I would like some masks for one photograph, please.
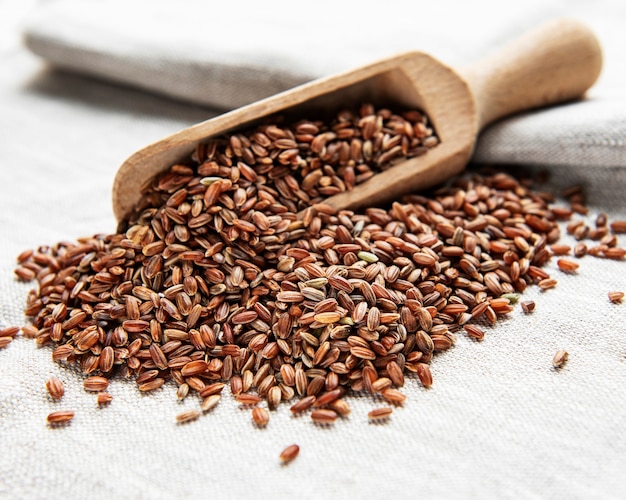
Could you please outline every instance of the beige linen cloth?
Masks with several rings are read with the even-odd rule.
[[[434,386],[427,391],[411,378],[405,389],[409,399],[384,426],[367,423],[367,412],[380,403],[367,395],[351,399],[353,413],[330,428],[315,427],[307,417],[292,418],[287,405],[272,413],[268,428],[259,431],[227,392],[218,407],[191,425],[176,426],[175,414],[200,405],[194,397],[177,403],[173,384],[151,395],[139,394],[133,382],[114,380],[109,390],[115,398],[108,408],[97,409],[94,395],[83,392],[80,373],[51,362],[50,348],[37,349],[32,341],[20,337],[0,353],[0,498],[139,499],[203,498],[308,499],[432,498],[505,499],[626,499],[626,304],[609,304],[608,291],[626,289],[626,263],[585,257],[576,276],[559,273],[554,262],[547,269],[560,281],[556,289],[541,293],[531,287],[524,298],[538,303],[536,312],[525,316],[518,308],[477,344],[460,334],[457,346],[433,360]],[[547,188],[557,192],[574,183],[584,183],[590,208],[589,224],[599,211],[626,220],[626,66],[624,61],[626,4],[609,0],[499,2],[495,1],[383,2],[254,2],[66,1],[6,0],[0,3],[0,194],[0,327],[24,324],[23,305],[29,286],[14,281],[15,256],[24,249],[115,229],[109,193],[117,167],[136,149],[223,110],[249,102],[312,78],[362,64],[400,50],[421,49],[454,66],[470,62],[543,21],[565,14],[586,21],[598,34],[606,56],[603,74],[586,101],[511,118],[489,128],[479,139],[475,161],[526,164],[553,172]],[[68,428],[49,429],[45,416],[56,409],[73,409],[77,416]],[[66,394],[61,402],[49,401],[43,384],[53,374],[66,382]],[[287,467],[280,467],[277,454],[292,442],[301,445],[300,457]],[[551,360],[558,348],[570,351],[570,361],[560,373],[551,369]]]

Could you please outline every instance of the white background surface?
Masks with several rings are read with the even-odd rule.
[[[368,424],[366,413],[379,403],[368,396],[352,399],[352,415],[327,429],[313,425],[308,418],[293,418],[285,405],[272,414],[267,430],[253,428],[248,411],[241,410],[227,393],[213,412],[186,426],[174,425],[175,414],[200,404],[193,396],[178,404],[171,384],[154,394],[140,395],[132,382],[114,381],[109,388],[115,399],[108,408],[97,409],[94,396],[83,392],[80,374],[51,362],[50,348],[37,349],[32,340],[18,339],[0,353],[0,498],[420,498],[626,498],[626,383],[626,304],[614,305],[607,300],[608,290],[626,290],[626,264],[585,257],[577,276],[565,276],[549,265],[560,285],[545,294],[531,288],[525,298],[537,302],[537,312],[526,316],[517,309],[508,320],[491,329],[481,344],[460,336],[456,347],[433,360],[434,386],[428,391],[411,379],[405,390],[409,398],[385,426]],[[134,150],[213,114],[209,109],[164,99],[120,86],[50,69],[22,47],[18,34],[26,15],[38,2],[0,1],[0,291],[0,326],[23,324],[23,304],[29,286],[16,283],[12,276],[16,255],[24,249],[116,229],[109,201],[115,170]],[[602,79],[591,94],[595,103],[604,102],[606,115],[623,108],[623,54],[614,42],[623,39],[618,2],[543,2],[539,5],[481,2],[424,4],[413,23],[435,33],[449,13],[444,6],[457,5],[459,14],[445,30],[447,43],[416,47],[473,55],[507,34],[561,12],[577,12],[596,27],[605,42],[606,64]],[[623,152],[624,122],[616,122],[604,131],[617,146],[615,165],[552,167],[554,190],[578,181],[586,184],[592,214],[606,210],[612,217],[625,219],[626,165]],[[487,151],[517,151],[514,133],[529,138],[529,149],[540,155],[551,115],[538,113],[489,132],[481,141]],[[66,428],[51,430],[44,421],[49,412],[64,408],[76,410],[75,420]],[[66,395],[59,404],[47,399],[44,383],[53,374],[66,382]],[[301,445],[300,457],[287,467],[280,467],[277,454],[291,442]],[[559,374],[551,369],[552,356],[559,348],[570,351],[570,362]],[[208,30],[221,17],[206,15],[203,20]],[[595,113],[591,134],[605,121]],[[433,23],[425,22],[432,8]]]

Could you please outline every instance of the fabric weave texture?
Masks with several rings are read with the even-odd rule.
[[[195,396],[177,403],[173,382],[153,394],[140,395],[133,381],[113,380],[109,389],[115,400],[106,408],[97,408],[95,395],[83,392],[80,372],[52,362],[50,347],[36,348],[33,341],[19,337],[0,353],[0,499],[324,498],[329,499],[411,498],[456,499],[626,499],[626,304],[610,304],[607,292],[626,289],[626,262],[584,257],[575,276],[559,272],[554,260],[546,268],[560,283],[551,291],[529,288],[523,299],[536,301],[537,311],[526,316],[518,306],[509,318],[490,329],[480,344],[460,334],[456,347],[436,357],[432,364],[434,386],[428,391],[412,378],[406,384],[407,402],[384,424],[368,424],[367,412],[382,403],[370,395],[350,398],[352,414],[327,429],[291,415],[287,404],[272,412],[267,429],[254,428],[249,410],[242,409],[227,392],[216,409],[187,425],[176,425],[175,415],[200,405]],[[584,101],[514,116],[492,126],[478,140],[475,163],[520,164],[552,174],[542,190],[558,193],[572,184],[584,184],[590,210],[588,224],[602,211],[612,219],[626,219],[626,67],[624,60],[626,5],[608,0],[498,2],[485,0],[428,2],[314,2],[301,7],[292,2],[103,1],[7,1],[0,4],[0,157],[3,179],[0,183],[0,327],[24,324],[24,300],[31,285],[17,282],[13,273],[16,256],[25,249],[116,230],[110,199],[115,170],[131,153],[152,142],[223,111],[311,79],[362,64],[403,49],[420,49],[455,67],[471,62],[543,21],[567,14],[589,23],[601,40],[605,57],[603,73]],[[69,426],[53,430],[46,425],[46,414],[59,409],[74,409],[76,416]],[[48,399],[45,381],[53,374],[65,382],[66,394],[59,403]],[[288,466],[280,466],[278,454],[291,443],[300,444],[300,456]],[[567,364],[559,373],[550,368],[553,355],[561,348],[571,353]],[[563,243],[576,243],[566,234]]]

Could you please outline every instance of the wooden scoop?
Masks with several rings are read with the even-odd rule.
[[[339,109],[366,102],[422,109],[427,114],[441,143],[424,155],[400,162],[351,190],[328,198],[327,203],[337,208],[353,209],[381,204],[398,198],[402,195],[435,185],[462,171],[470,160],[478,134],[485,126],[498,119],[517,112],[579,98],[597,80],[602,64],[601,48],[594,34],[582,24],[573,20],[563,19],[554,21],[528,33],[491,56],[457,72],[427,54],[412,52],[381,60],[360,68],[310,82],[187,128],[140,150],[127,159],[117,172],[113,188],[113,205],[116,218],[120,221],[129,215],[140,198],[140,188],[150,178],[190,156],[197,144],[215,136],[253,126],[266,117],[278,113],[297,119],[309,117],[311,113],[327,110],[334,115]]]

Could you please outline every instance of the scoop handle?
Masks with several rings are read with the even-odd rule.
[[[472,89],[477,108],[479,130],[500,118],[522,111],[580,98],[599,76],[602,65],[602,51],[598,40],[589,28],[579,21],[568,19],[559,19],[547,23],[527,33],[501,49],[470,66],[458,70]]]

